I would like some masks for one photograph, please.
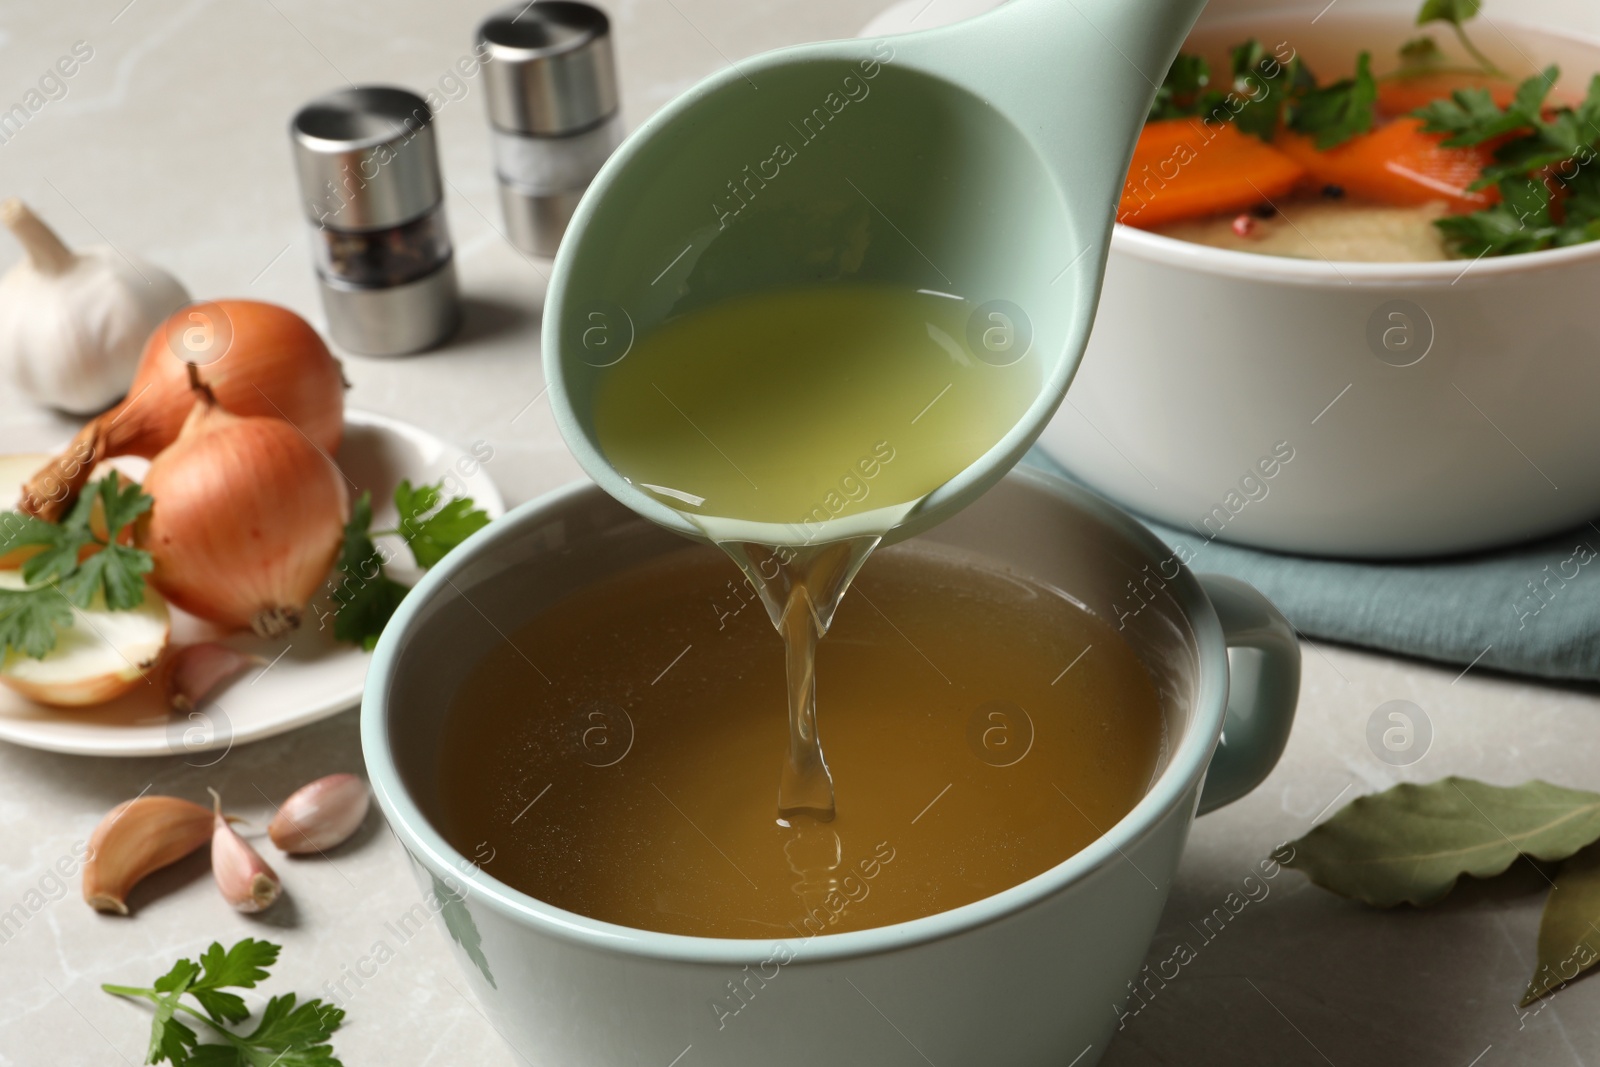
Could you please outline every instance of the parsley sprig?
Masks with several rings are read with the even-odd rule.
[[[1229,93],[1211,88],[1210,65],[1203,56],[1180,52],[1157,91],[1149,117],[1150,121],[1190,117],[1217,123],[1233,122],[1239,129],[1270,143],[1282,127],[1313,137],[1320,151],[1335,147],[1374,128],[1380,79],[1372,74],[1370,53],[1360,53],[1355,74],[1323,86],[1296,54],[1286,58],[1267,50],[1257,39],[1250,39],[1230,49]],[[1416,24],[1448,23],[1481,73],[1503,77],[1503,73],[1472,41],[1464,26],[1479,14],[1482,0],[1423,0]],[[1405,42],[1400,49],[1400,68],[1384,78],[1401,78],[1446,71],[1445,57],[1432,37],[1422,36]]]
[[[267,969],[277,962],[280,946],[248,937],[226,950],[216,941],[196,961],[181,959],[149,988],[104,984],[101,989],[114,995],[147,1000],[155,1006],[146,1064],[170,1063],[178,1067],[342,1067],[328,1041],[345,1017],[344,1010],[315,999],[298,1004],[294,993],[271,997],[253,1031],[239,1034],[233,1027],[248,1020],[251,1014],[242,997],[230,989],[252,989],[269,975]],[[180,1013],[202,1024],[223,1043],[201,1043],[199,1033],[179,1017]],[[184,998],[190,997],[200,1008],[192,1007]]]
[[[341,577],[332,592],[335,638],[371,649],[410,588],[388,576],[384,568],[392,559],[376,542],[378,537],[397,536],[405,542],[419,568],[429,568],[490,521],[486,513],[467,497],[446,498],[443,482],[418,488],[403,480],[393,494],[399,520],[395,529],[372,532],[372,499],[368,491],[353,506],[338,564]]]
[[[1361,53],[1355,75],[1323,86],[1297,54],[1283,60],[1254,38],[1230,49],[1229,93],[1211,88],[1210,65],[1203,56],[1185,53],[1178,55],[1158,91],[1149,116],[1151,120],[1193,117],[1220,124],[1231,122],[1244,132],[1271,143],[1281,126],[1315,137],[1318,148],[1331,148],[1373,128],[1377,91],[1368,53]]]
[[[1423,0],[1416,22],[1419,26],[1441,21],[1450,25],[1462,47],[1480,66],[1484,73],[1499,75],[1504,74],[1489,58],[1475,46],[1464,26],[1479,14],[1482,0]],[[1421,38],[1429,43],[1433,45],[1431,38]],[[1402,58],[1408,58],[1403,47]],[[1408,41],[1408,48],[1417,43]],[[1432,48],[1437,51],[1436,44]]]
[[[1285,110],[1285,124],[1295,131],[1313,136],[1318,150],[1332,148],[1372,129],[1374,124],[1378,94],[1377,82],[1372,73],[1370,53],[1363,51],[1358,57],[1355,75],[1326,86],[1309,88],[1292,96]]]
[[[1473,188],[1498,187],[1500,202],[1480,211],[1436,220],[1436,224],[1461,254],[1468,256],[1515,254],[1600,240],[1600,178],[1594,165],[1600,158],[1600,74],[1592,78],[1587,95],[1577,107],[1546,107],[1546,97],[1559,77],[1559,68],[1553,66],[1519,84],[1512,103],[1503,108],[1495,104],[1487,89],[1465,88],[1416,112],[1427,132],[1448,134],[1444,146],[1471,146],[1501,140]]]
[[[88,609],[99,598],[110,611],[132,610],[144,602],[144,575],[152,569],[150,554],[118,542],[122,531],[150,509],[153,500],[139,486],[113,473],[87,487],[60,523],[50,523],[19,512],[0,513],[0,556],[22,548],[38,548],[20,567],[24,587],[0,589],[0,659],[12,650],[33,658],[42,658],[55,648],[60,631],[74,624],[73,608]],[[96,533],[90,520],[98,503],[106,532],[103,538]]]
[[[1181,52],[1174,60],[1162,84],[1158,87],[1149,116],[1150,121],[1172,119],[1203,115],[1221,102],[1223,94],[1208,90],[1211,79],[1210,64],[1203,56]]]

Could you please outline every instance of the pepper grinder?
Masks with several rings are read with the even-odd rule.
[[[397,87],[360,87],[336,91],[307,103],[291,121],[291,138],[305,211],[313,229],[317,273],[331,337],[344,349],[366,355],[400,355],[431,348],[452,334],[460,320],[459,290],[443,208],[442,186],[431,109],[421,97]]]
[[[477,30],[477,52],[485,57],[484,74],[494,156],[503,213],[511,242],[526,254],[553,257],[577,205],[592,178],[621,141],[621,125],[609,20],[599,8],[569,0],[537,0],[512,5],[491,15]]]

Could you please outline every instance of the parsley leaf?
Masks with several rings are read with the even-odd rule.
[[[153,987],[156,991],[165,993],[185,991],[199,975],[200,969],[194,962],[187,959],[180,959],[167,974],[155,980]]]
[[[114,474],[101,480],[97,485],[99,501],[103,509],[105,522],[108,530],[107,541],[116,541],[122,530],[151,509],[154,499],[144,493],[139,485],[130,481],[125,484]]]
[[[0,589],[0,661],[9,649],[28,657],[41,659],[55,647],[58,630],[73,625],[73,615],[70,604],[52,585],[29,589]]]
[[[1424,0],[1417,18],[1418,25],[1441,21],[1459,25],[1476,17],[1481,7],[1481,0]]]
[[[1252,39],[1232,48],[1231,53],[1233,99],[1241,106],[1226,109],[1234,112],[1234,122],[1240,130],[1270,142],[1274,137],[1286,97],[1314,85],[1314,79],[1297,57],[1286,64],[1280,63],[1258,40]]]
[[[1494,63],[1476,47],[1466,32],[1465,25],[1479,14],[1482,0],[1424,0],[1419,11],[1416,24],[1425,25],[1436,22],[1442,22],[1451,25],[1460,43],[1485,72],[1495,74],[1502,73]]]
[[[43,550],[25,561],[21,569],[22,576],[29,585],[40,585],[69,576],[78,568],[81,549],[93,543],[95,539],[86,526],[82,527],[41,523],[48,533],[41,531],[33,544],[44,545]]]
[[[183,1064],[188,1057],[188,1051],[198,1043],[198,1035],[189,1027],[174,1018],[183,994],[199,972],[199,968],[190,960],[180,959],[167,974],[155,980],[151,991],[160,995],[153,998],[156,1008],[146,1062],[153,1064],[168,1060],[174,1064]]]
[[[1362,52],[1358,58],[1355,76],[1341,80],[1330,85],[1307,90],[1292,101],[1287,112],[1286,125],[1298,132],[1314,135],[1316,147],[1321,150],[1332,148],[1372,129],[1378,95],[1378,85],[1371,71],[1370,53]]]
[[[1496,150],[1494,163],[1486,167],[1475,186],[1479,188],[1496,184],[1505,177],[1521,176],[1574,159],[1581,159],[1584,165],[1593,161],[1593,145],[1600,136],[1600,75],[1592,81],[1588,95],[1576,110],[1568,107],[1555,108],[1546,119],[1538,105],[1527,108],[1525,101],[1541,100],[1559,71],[1553,67],[1539,77],[1524,83],[1518,90],[1519,103],[1512,106],[1524,108],[1526,119],[1522,136],[1508,141]]]
[[[1405,41],[1399,49],[1400,67],[1393,77],[1409,77],[1431,73],[1440,69],[1446,64],[1444,54],[1432,36],[1425,35]]]
[[[277,959],[279,948],[271,943],[246,939],[224,952],[220,943],[213,943],[199,958],[204,975],[190,987],[190,991],[214,1021],[240,1022],[248,1017],[249,1012],[241,996],[223,991],[223,987],[251,988],[269,975],[267,970]]]
[[[1600,239],[1600,178],[1594,165],[1600,158],[1600,74],[1592,79],[1585,99],[1576,107],[1545,108],[1545,100],[1560,71],[1554,66],[1520,84],[1513,102],[1502,110],[1484,89],[1462,90],[1415,113],[1424,120],[1424,131],[1449,134],[1445,146],[1482,144],[1494,138],[1503,138],[1472,188],[1498,187],[1500,202],[1473,214],[1446,217],[1435,222],[1457,251],[1466,256],[1506,255],[1578,244]]]
[[[214,943],[199,957],[203,975],[194,988],[213,989],[223,987],[254,988],[257,983],[269,977],[268,968],[275,964],[280,952],[280,947],[272,943],[246,938],[224,952],[220,943]]]
[[[271,998],[255,1031],[246,1038],[250,1043],[275,1052],[299,1051],[312,1053],[331,1052],[325,1045],[334,1030],[340,1026],[345,1013],[340,1009],[313,999],[296,1007],[296,997],[293,993]]]
[[[1489,208],[1467,215],[1446,216],[1434,222],[1461,254],[1474,258],[1486,255],[1504,255],[1541,250],[1550,247],[1558,238],[1560,230],[1553,221],[1551,211],[1552,194],[1545,182],[1524,177],[1511,177],[1499,182],[1502,200]]]
[[[21,512],[0,512],[0,557],[18,549],[42,545],[48,546],[56,543],[60,527]]]
[[[389,578],[384,571],[385,560],[370,531],[372,516],[371,493],[366,491],[354,504],[337,568],[343,576],[333,594],[335,609],[334,635],[339,640],[357,644],[369,651],[373,649],[384,628],[409,590],[406,586]]]
[[[1204,98],[1203,94],[1210,82],[1210,65],[1204,57],[1181,52],[1174,60],[1157,92],[1148,119],[1152,121],[1188,117],[1201,113]]]
[[[1556,239],[1556,245],[1566,246],[1600,239],[1600,174],[1592,165],[1585,169],[1579,169],[1569,178],[1563,176],[1557,180],[1567,193],[1562,203],[1563,227]],[[1589,157],[1589,164],[1595,163],[1595,155]]]
[[[1233,123],[1242,131],[1271,143],[1281,124],[1318,137],[1318,148],[1332,147],[1372,128],[1378,92],[1368,56],[1363,53],[1355,76],[1320,88],[1314,74],[1295,54],[1286,59],[1266,48],[1258,39],[1249,39],[1230,49],[1228,93],[1208,89],[1211,71],[1203,56],[1179,54],[1156,93],[1149,120],[1200,117],[1208,123]]]
[[[113,611],[129,610],[140,605],[144,598],[144,575],[153,568],[149,553],[113,542],[83,561],[75,572],[61,579],[60,588],[74,604],[81,608],[89,608],[96,596],[102,594],[107,608]]]
[[[42,658],[55,648],[58,631],[74,625],[71,607],[88,608],[100,597],[108,610],[121,611],[138,607],[144,600],[144,575],[153,568],[150,554],[118,542],[121,532],[150,508],[153,500],[136,485],[113,473],[86,488],[59,525],[15,512],[0,513],[0,554],[25,546],[41,549],[23,562],[21,572],[24,588],[0,588],[0,656],[13,649],[33,658]],[[98,503],[106,532],[104,540],[95,533],[92,521]],[[99,549],[85,557],[84,549]]]
[[[372,494],[364,492],[353,506],[337,568],[342,576],[332,592],[335,638],[373,650],[383,630],[410,588],[390,578],[383,569],[390,559],[375,541],[380,536],[398,536],[406,543],[419,567],[431,567],[472,534],[489,523],[488,515],[469,498],[445,499],[443,484],[415,487],[403,480],[393,494],[400,521],[396,529],[372,532]]]
[[[400,517],[398,529],[420,567],[427,568],[436,564],[450,551],[490,522],[487,514],[476,507],[470,498],[461,497],[443,501],[442,483],[413,489],[409,481],[402,481],[395,491],[394,498]]]
[[[249,989],[268,977],[267,968],[277,961],[279,946],[247,938],[226,951],[215,942],[201,955],[199,964],[184,958],[149,988],[103,984],[102,989],[115,995],[149,1000],[155,1007],[146,1063],[168,1062],[179,1067],[343,1067],[328,1042],[345,1018],[344,1010],[315,999],[299,1005],[294,994],[271,997],[252,1033],[242,1035],[224,1024],[245,1022],[251,1014],[241,997],[224,989]],[[176,1017],[178,1012],[200,1022],[225,1043],[202,1044],[195,1030]],[[182,999],[188,994],[206,1010],[197,1011]]]

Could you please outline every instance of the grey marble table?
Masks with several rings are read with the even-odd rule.
[[[109,242],[168,266],[199,296],[247,295],[284,303],[320,323],[306,233],[297,212],[284,126],[304,99],[352,80],[438,90],[448,212],[469,309],[466,330],[444,350],[396,362],[348,358],[352,404],[413,421],[462,444],[484,439],[495,449],[490,472],[514,504],[580,475],[553,428],[537,361],[539,312],[548,264],[518,255],[500,236],[480,85],[444,83],[468,48],[479,5],[421,0],[69,0],[9,4],[0,13],[0,102],[8,106],[79,40],[94,50],[67,90],[0,146],[0,194],[23,196],[73,243]],[[1329,896],[1287,871],[1226,923],[1204,923],[1276,844],[1305,832],[1331,805],[1393,783],[1459,773],[1511,784],[1534,776],[1581,788],[1600,780],[1600,700],[1593,692],[1532,684],[1308,644],[1300,718],[1282,765],[1255,795],[1198,823],[1149,959],[1153,971],[1185,942],[1195,956],[1126,1019],[1106,1064],[1554,1065],[1600,1061],[1600,981],[1578,981],[1533,1015],[1512,1006],[1528,977],[1545,882],[1532,868],[1460,891],[1440,908],[1376,913]],[[98,916],[48,874],[114,803],[145,790],[203,797],[206,784],[223,787],[241,814],[263,824],[275,799],[314,775],[362,767],[354,712],[285,736],[237,748],[210,768],[198,757],[96,761],[0,745],[0,917],[22,903],[26,921],[0,926],[0,1065],[139,1063],[147,1035],[145,1012],[100,993],[99,982],[143,980],[214,939],[266,936],[286,945],[273,985],[325,996],[341,982],[350,1017],[336,1044],[347,1064],[516,1064],[480,1014],[435,929],[398,938],[392,924],[419,900],[398,846],[377,818],[328,861],[282,863],[289,898],[259,920],[233,914],[210,888],[204,856],[177,864],[141,890],[135,918]],[[882,4],[828,0],[614,0],[626,116],[634,124],[694,81],[744,55],[786,43],[853,34]],[[1389,699],[1409,699],[1431,716],[1436,740],[1424,760],[1400,770],[1377,760],[1364,738],[1371,711]],[[63,434],[71,427],[0,391],[0,434],[7,440]],[[17,249],[0,240],[0,267],[12,263]],[[371,966],[379,942],[393,959]]]

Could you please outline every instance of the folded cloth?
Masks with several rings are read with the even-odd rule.
[[[1391,562],[1318,559],[1239,547],[1140,518],[1198,572],[1219,572],[1249,582],[1274,602],[1302,635],[1455,664],[1555,679],[1597,681],[1600,675],[1600,521],[1539,541],[1469,556]],[[1060,466],[1035,447],[1022,462],[1072,480]]]

